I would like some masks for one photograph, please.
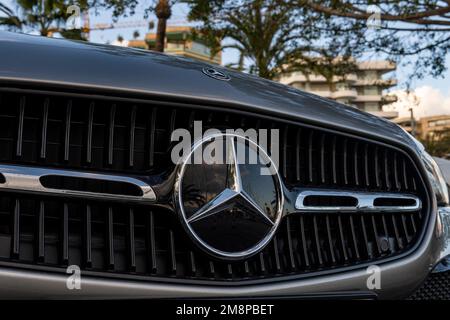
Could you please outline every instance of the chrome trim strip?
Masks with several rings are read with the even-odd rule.
[[[26,192],[75,197],[107,200],[131,202],[156,202],[156,195],[151,187],[143,181],[133,178],[124,176],[92,173],[86,172],[65,170],[34,167],[0,164],[0,172],[4,177],[6,181],[0,184],[0,190],[5,189]],[[41,177],[52,175],[100,180],[116,182],[121,182],[131,184],[138,188],[142,191],[142,196],[137,196],[117,194],[91,192],[87,191],[48,188],[44,187],[40,181]]]
[[[324,190],[306,190],[300,192],[296,198],[295,209],[300,212],[328,212],[332,211],[343,212],[411,212],[420,210],[422,207],[422,202],[418,197],[408,194],[366,192],[346,191]],[[309,196],[319,196],[342,197],[347,197],[352,198],[357,201],[357,206],[306,206],[304,203],[305,198]],[[375,206],[373,202],[377,199],[382,199],[384,198],[402,199],[409,200],[414,200],[416,204],[409,206]]]

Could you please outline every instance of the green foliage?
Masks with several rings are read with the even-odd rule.
[[[112,9],[114,18],[121,15],[134,14],[134,10],[139,0],[41,0],[13,0],[12,9],[3,4],[0,4],[0,25],[12,31],[36,31],[45,36],[55,33],[60,33],[63,37],[80,40],[84,40],[82,30],[68,30],[66,27],[66,21],[74,12],[67,9],[74,4],[80,8],[80,14],[92,8],[97,14],[99,9]]]
[[[268,79],[273,79],[282,74],[297,71],[305,74],[316,73],[321,74],[331,80],[331,76],[344,74],[354,69],[354,63],[352,58],[358,56],[360,34],[351,32],[342,32],[341,28],[347,24],[344,20],[330,19],[324,14],[315,12],[304,6],[299,6],[296,1],[286,0],[184,0],[190,8],[189,19],[193,21],[201,22],[201,26],[197,28],[196,32],[212,49],[212,56],[224,49],[230,48],[239,51],[239,60],[229,66],[240,70],[244,70]]]
[[[82,39],[82,35],[80,30],[66,30],[65,26],[66,20],[74,13],[66,11],[71,5],[76,4],[80,7],[81,11],[85,10],[88,5],[88,0],[80,0],[76,2],[69,0],[14,0],[13,8],[17,8],[16,12],[4,5],[0,5],[0,12],[4,15],[0,20],[0,24],[11,30],[30,31],[38,31],[42,36],[47,36],[53,33],[59,33],[65,37],[76,39]]]
[[[358,32],[366,31],[364,46],[368,53],[382,54],[402,65],[410,65],[414,68],[410,78],[421,78],[428,73],[436,77],[441,75],[446,69],[446,58],[450,52],[450,1],[434,0],[417,0],[413,1],[397,0],[298,0],[298,6],[307,5],[310,9],[327,15],[331,18],[346,19],[350,24],[351,29]],[[379,19],[380,25],[378,29],[369,30],[367,21],[372,18]]]

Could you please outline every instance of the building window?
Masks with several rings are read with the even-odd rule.
[[[373,86],[368,86],[364,87],[364,95],[378,95],[380,94],[378,88],[379,87]]]
[[[364,108],[365,111],[379,111],[380,109],[378,103],[374,102],[366,102]]]
[[[444,126],[450,126],[450,120],[436,120],[434,121],[429,121],[428,125],[429,127]]]

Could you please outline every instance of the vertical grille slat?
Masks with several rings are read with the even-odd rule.
[[[395,186],[396,190],[401,190],[401,185],[399,180],[398,169],[397,155],[398,154],[394,153],[394,162],[393,166],[394,170],[394,174]]]
[[[308,165],[309,173],[308,178],[309,176],[309,182],[312,183],[314,182],[313,169],[313,164],[314,166],[313,159],[313,131],[311,131],[309,135],[308,142]]]
[[[92,162],[92,148],[93,130],[94,116],[95,104],[92,102],[89,107],[88,121],[87,124],[87,131],[86,152],[86,163],[89,164]]]
[[[92,266],[92,216],[91,207],[90,205],[86,205],[86,209],[84,221],[84,259],[85,267],[87,268],[91,268]]]
[[[61,220],[62,225],[61,230],[62,230],[61,235],[62,241],[61,246],[62,244],[61,253],[61,262],[63,265],[67,265],[69,261],[69,208],[67,203],[64,203],[63,207],[62,218],[62,222]]]
[[[301,238],[303,253],[304,260],[306,267],[308,267],[310,266],[310,262],[309,260],[307,244],[306,239],[306,234],[305,229],[304,220],[303,216],[300,216],[300,226]]]
[[[347,247],[344,235],[344,229],[342,223],[342,219],[340,215],[338,215],[338,224],[339,232],[341,243],[342,251],[343,253],[344,261],[348,261]]]
[[[48,121],[49,109],[50,101],[47,97],[44,102],[43,113],[42,117],[41,140],[40,158],[44,159],[46,158],[47,140]]]
[[[157,109],[153,107],[151,114],[150,122],[149,127],[149,150],[148,154],[149,160],[148,159],[149,165],[149,167],[152,168],[154,164],[155,146],[155,139],[156,125]]]
[[[287,150],[288,132],[288,127],[287,125],[284,129],[283,136],[283,146],[282,153],[283,151],[282,160],[282,174],[283,178],[287,179],[287,161],[288,163],[287,154]]]
[[[414,234],[416,234],[418,230],[417,231],[416,223],[414,219],[414,215],[412,214],[409,215],[410,219]]]
[[[332,164],[333,182],[335,184],[337,184],[337,161],[336,156],[337,158],[336,151],[336,144],[337,140],[336,136],[333,137],[332,152]]]
[[[261,271],[262,274],[266,273],[266,269],[265,265],[264,254],[261,252],[259,255],[259,259]]]
[[[356,231],[352,215],[350,215],[349,218],[351,231],[353,243],[353,245],[355,252],[356,259],[359,260],[360,258],[360,256],[358,244],[358,240],[356,236]]]
[[[343,162],[344,180],[344,184],[347,185],[348,185],[349,181],[348,176],[348,139],[344,139],[343,148]]]
[[[371,216],[372,228],[374,236],[375,241],[374,241],[376,245],[377,251],[380,254],[382,254],[382,251],[380,247],[379,238],[376,221],[375,220],[375,216],[373,213]]]
[[[322,134],[321,141],[320,146],[321,144],[320,153],[320,159],[321,177],[321,181],[324,185],[326,181],[325,168],[325,134]]]
[[[37,248],[38,246],[37,258],[39,262],[44,262],[45,256],[45,203],[42,201],[39,202],[38,224],[38,235],[37,240],[38,243]]]
[[[134,165],[134,161],[135,143],[135,139],[136,119],[137,107],[133,106],[131,113],[130,125],[129,140],[129,159],[128,163],[129,167],[133,167]]]
[[[382,222],[384,234],[387,240],[388,239],[390,238],[390,237],[387,224],[386,219],[384,215],[381,215]],[[389,250],[394,250],[392,244],[390,243],[392,242],[388,240],[389,248]]]
[[[407,243],[409,243],[411,239],[406,223],[406,219],[405,214],[401,214],[401,218],[402,224],[403,229]]]
[[[369,242],[366,227],[365,218],[364,220],[364,215],[362,215],[360,216],[361,228],[362,232],[365,246],[366,248],[367,256],[370,258],[372,258],[372,251],[370,247],[369,246]]]
[[[292,241],[291,228],[290,217],[287,217],[286,220],[286,232],[289,254],[290,267],[293,271],[296,267],[294,253],[293,245]]]
[[[409,189],[408,182],[408,178],[406,164],[406,162],[403,158],[402,164],[403,174],[404,182],[404,186],[405,190],[408,190]]]
[[[403,243],[401,237],[400,239],[399,231],[397,226],[397,222],[395,218],[395,215],[392,215],[392,223],[394,230],[396,240],[397,244],[397,245],[400,250],[403,249]]]
[[[365,181],[366,187],[368,187],[370,186],[369,169],[369,154],[368,156],[369,150],[368,152],[369,147],[368,144],[366,144],[364,150],[364,163]]]
[[[107,228],[106,232],[107,254],[107,262],[108,266],[107,267],[112,270],[114,270],[115,265],[114,248],[114,226],[113,209],[112,207],[108,207],[107,217],[106,224]]]
[[[114,140],[115,126],[116,108],[116,104],[112,104],[110,111],[109,126],[108,147],[108,166],[112,166],[113,165],[114,155]]]
[[[248,261],[246,260],[244,263],[244,273],[246,277],[247,275],[247,278],[250,274],[250,270]]]
[[[170,137],[171,133],[175,130],[176,126],[177,109],[173,109],[171,115],[170,120],[169,137],[169,143],[171,142]]]
[[[412,185],[413,185],[412,189],[415,193],[417,191],[417,187],[416,180],[413,176],[412,179]]]
[[[331,231],[329,215],[326,215],[326,225],[328,241],[332,263],[335,264],[336,262],[335,254],[334,252],[333,239]]]
[[[301,131],[300,127],[297,131],[296,138],[296,177],[297,181],[301,181],[301,164],[300,160],[301,154]]]
[[[133,207],[129,209],[128,224],[128,247],[129,259],[128,257],[129,263],[129,268],[132,272],[136,271],[136,259],[135,238],[135,220]]]
[[[169,244],[170,264],[170,271],[172,274],[176,274],[177,270],[176,254],[175,249],[175,242],[173,230],[169,230]]]
[[[376,186],[377,188],[381,188],[380,174],[379,157],[379,150],[378,146],[376,146],[374,152],[374,169]]]
[[[18,259],[20,256],[20,201],[19,199],[15,199],[13,215],[12,230],[12,239],[11,256],[14,258]]]
[[[69,100],[66,106],[65,122],[64,131],[65,131],[64,138],[64,161],[68,162],[69,161],[70,149],[70,136],[71,124],[72,104],[72,100]]]
[[[16,154],[16,157],[21,157],[22,155],[23,137],[24,123],[24,119],[26,100],[25,95],[20,98],[19,112],[18,116],[17,133]]]
[[[389,170],[389,166],[388,151],[386,148],[384,151],[384,167],[385,185],[387,189],[387,190],[391,190],[390,174]]]
[[[209,267],[209,273],[211,277],[215,277],[215,268],[214,263],[213,261],[209,261],[208,265]]]
[[[276,272],[278,273],[281,272],[281,267],[279,251],[278,245],[278,241],[277,236],[274,236],[273,240],[273,244],[274,256]]]
[[[153,211],[150,211],[148,217],[147,222],[148,220],[147,231],[147,250],[148,264],[150,271],[150,273],[156,273],[157,271],[156,245],[155,240],[155,228],[154,215]]]
[[[226,270],[227,274],[227,277],[228,279],[232,279],[233,275],[233,268],[231,264],[229,263],[228,262]]]
[[[190,271],[191,275],[195,277],[196,273],[197,273],[197,269],[195,259],[194,253],[193,251],[189,251],[189,261]]]
[[[320,240],[318,227],[317,222],[317,217],[318,216],[314,215],[313,218],[314,238],[315,240],[316,251],[319,265],[323,265],[322,249],[320,244]]]
[[[354,146],[354,154],[353,152],[354,158],[353,160],[354,164],[354,171],[355,185],[358,186],[360,185],[359,171],[358,154],[359,154],[358,152],[359,144],[356,142]]]

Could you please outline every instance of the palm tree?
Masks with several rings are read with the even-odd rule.
[[[0,17],[0,25],[4,25],[7,26],[12,29],[16,28],[21,30],[22,26],[22,21],[16,16],[15,16],[13,11],[5,5],[0,3],[0,12],[4,14],[6,16],[4,17]]]
[[[65,30],[65,23],[71,14],[67,12],[67,8],[71,5],[72,1],[68,0],[14,0],[15,4],[17,7],[17,13],[3,4],[0,4],[0,12],[3,13],[4,17],[0,17],[0,25],[6,26],[9,30],[30,30],[39,32],[43,36],[50,36],[54,33],[59,33],[63,36],[69,38],[81,39],[81,30]],[[85,9],[84,5],[81,9],[81,10]]]
[[[171,16],[172,12],[171,7],[173,3],[169,0],[159,0],[155,7],[155,13],[158,20],[156,36],[155,50],[163,53],[164,49],[165,37],[166,35],[167,21]]]

